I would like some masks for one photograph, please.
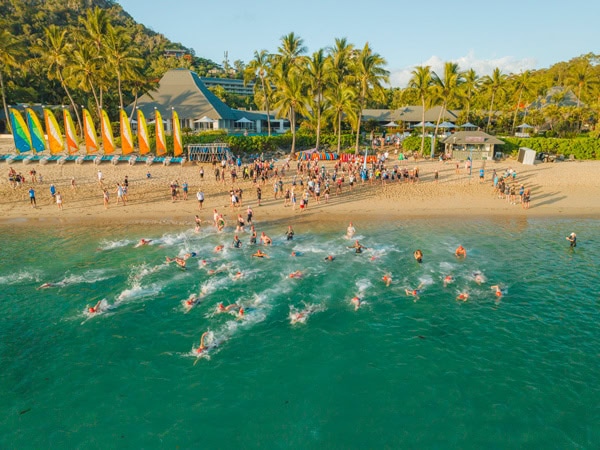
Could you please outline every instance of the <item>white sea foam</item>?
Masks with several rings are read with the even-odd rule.
[[[22,283],[22,282],[33,281],[39,282],[42,274],[41,271],[35,270],[23,270],[6,275],[0,276],[0,285],[12,285]]]
[[[105,240],[100,242],[100,246],[98,249],[102,251],[111,250],[123,247],[128,246],[136,242],[136,241],[129,239],[123,239],[119,240]]]

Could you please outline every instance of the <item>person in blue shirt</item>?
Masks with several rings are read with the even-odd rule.
[[[484,170],[482,167],[479,171],[479,178],[481,184],[484,180]]]
[[[34,209],[35,208],[37,207],[35,196],[35,192],[32,186],[29,190],[29,193],[30,203]]]
[[[53,199],[55,198],[56,190],[55,186],[52,183],[50,186],[50,193]]]

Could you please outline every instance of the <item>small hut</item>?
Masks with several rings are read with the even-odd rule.
[[[470,158],[474,160],[493,159],[499,155],[496,155],[495,146],[504,144],[505,143],[495,137],[480,131],[459,131],[444,139],[442,142],[445,146],[445,153],[454,159],[465,159]]]

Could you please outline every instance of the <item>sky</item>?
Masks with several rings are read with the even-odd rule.
[[[532,0],[503,0],[499,1],[445,0],[412,1],[400,0],[357,1],[305,0],[296,2],[263,0],[229,0],[225,1],[181,0],[157,2],[153,0],[116,0],[120,5],[139,23],[194,51],[196,55],[222,64],[227,51],[230,64],[237,59],[248,63],[256,50],[277,51],[281,37],[293,32],[302,38],[309,54],[319,49],[332,46],[336,38],[345,37],[357,47],[362,48],[366,42],[388,62],[386,68],[390,73],[390,86],[405,87],[415,66],[428,65],[441,75],[444,62],[457,62],[463,71],[472,68],[480,75],[489,75],[497,66],[504,73],[517,73],[529,69],[542,69],[587,53],[600,54],[600,28],[597,24],[600,13],[600,2],[593,0],[582,1]]]

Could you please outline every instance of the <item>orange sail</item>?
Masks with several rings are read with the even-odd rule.
[[[122,155],[128,154],[133,152],[133,140],[131,128],[129,120],[127,115],[124,110],[120,110],[120,119],[121,141]]]
[[[173,117],[172,121],[173,125],[173,130],[174,152],[174,156],[178,156],[182,154],[183,150],[181,132],[181,127],[179,119],[177,112],[173,108]]]
[[[104,109],[101,112],[101,127],[102,143],[104,151],[104,154],[109,154],[113,153],[115,148],[114,143],[114,139],[110,122],[108,115]]]
[[[155,110],[156,139],[156,155],[162,155],[166,153],[166,147],[165,136],[164,125],[161,114],[158,110]]]
[[[88,154],[97,152],[98,148],[98,141],[96,131],[90,114],[88,110],[84,108],[83,113],[83,124],[85,141],[86,151]]]
[[[65,133],[65,138],[67,150],[69,154],[73,154],[79,152],[79,145],[76,130],[73,122],[72,117],[67,109],[63,109],[63,117]]]
[[[44,109],[44,117],[50,152],[53,154],[61,153],[64,149],[64,143],[62,135],[58,124],[55,116],[50,109]]]
[[[139,108],[137,111],[138,123],[137,122],[138,143],[141,156],[142,155],[149,153],[150,150],[148,137],[147,124],[143,113]]]

